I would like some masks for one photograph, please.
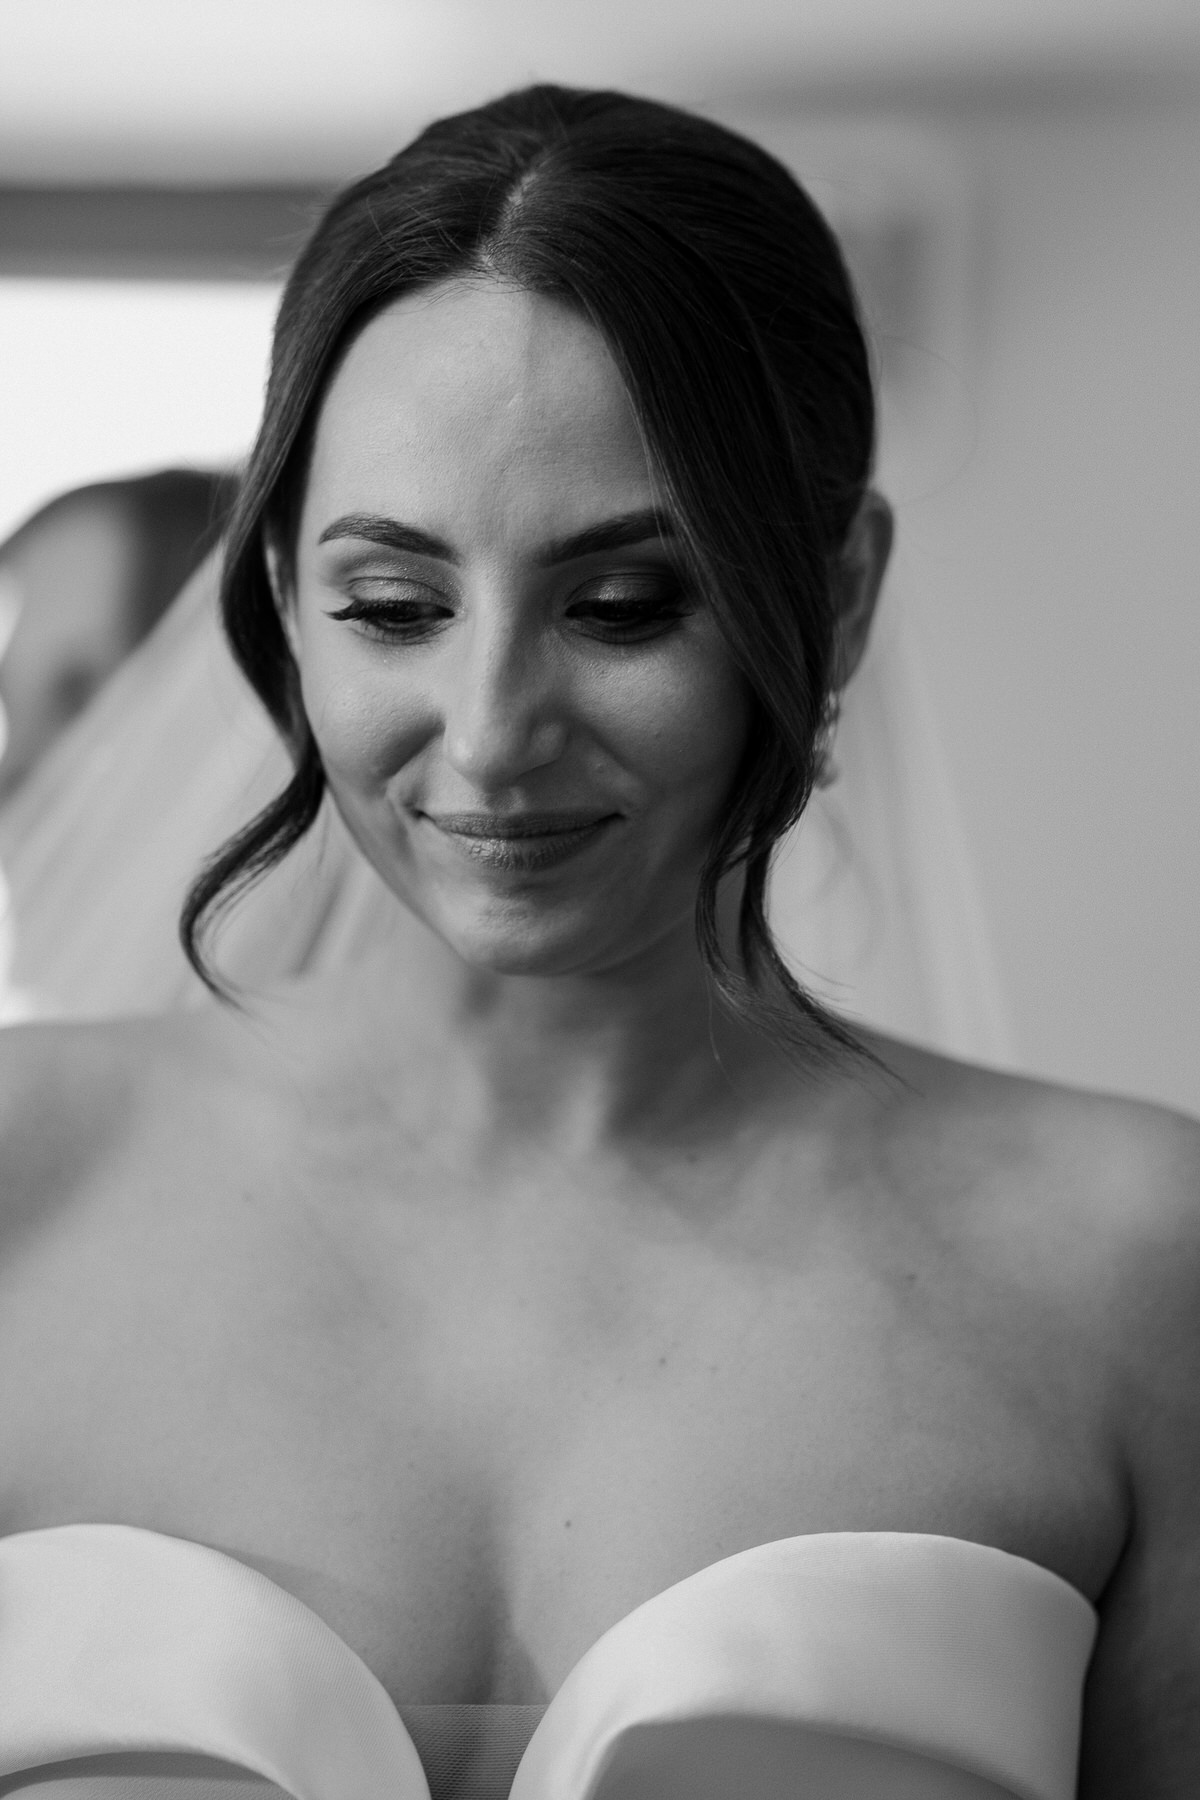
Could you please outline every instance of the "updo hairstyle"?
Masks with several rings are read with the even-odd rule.
[[[748,749],[701,875],[696,912],[698,940],[718,992],[730,1006],[811,1057],[861,1050],[855,1035],[798,985],[780,958],[763,910],[772,852],[801,814],[818,774],[839,649],[833,585],[839,558],[871,476],[876,418],[867,347],[851,282],[834,235],[803,189],[778,161],[741,135],[672,107],[623,95],[541,85],[433,124],[391,160],[334,199],[296,263],[280,302],[263,418],[228,532],[220,605],[234,656],[288,744],[295,770],[285,789],[207,863],[185,900],[180,933],[189,961],[213,991],[222,992],[202,945],[217,914],[294,846],[317,820],[327,781],[267,575],[268,544],[290,586],[311,448],[323,398],[347,348],[377,312],[407,294],[473,272],[487,272],[576,309],[601,332],[623,377],[692,579],[707,598],[750,697]],[[717,895],[723,876],[744,870],[737,952],[730,954],[717,928]]]

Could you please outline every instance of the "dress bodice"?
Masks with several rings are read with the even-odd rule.
[[[397,1708],[360,1658],[304,1604],[246,1564],[205,1546],[132,1527],[87,1523],[26,1532],[0,1540],[0,1796],[39,1800],[311,1800],[739,1800],[1071,1800],[1075,1792],[1082,1686],[1097,1624],[1092,1606],[1061,1578],[1018,1556],[954,1538],[902,1533],[834,1533],[788,1538],[730,1556],[659,1593],[612,1627],[581,1658],[546,1708]]]

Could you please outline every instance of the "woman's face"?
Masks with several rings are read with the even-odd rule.
[[[747,698],[710,611],[690,587],[646,463],[636,422],[613,360],[596,329],[560,303],[485,278],[443,284],[392,304],[356,338],[331,386],[318,423],[297,548],[295,593],[284,604],[308,713],[333,795],[358,844],[391,888],[471,965],[503,973],[558,974],[614,968],[691,923],[701,862],[739,764],[747,729]]]

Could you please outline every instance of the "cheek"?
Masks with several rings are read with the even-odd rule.
[[[303,665],[301,685],[304,706],[328,776],[337,784],[338,778],[355,783],[382,781],[401,763],[413,755],[425,736],[421,723],[424,712],[419,694],[400,692],[395,677],[386,678],[382,672],[339,666],[340,659],[315,660],[310,657]]]
[[[664,794],[696,808],[708,822],[724,803],[737,772],[747,740],[750,709],[746,687],[724,656],[664,660],[646,672],[642,680],[616,683],[607,712],[617,738],[649,784]]]

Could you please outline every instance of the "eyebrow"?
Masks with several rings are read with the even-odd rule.
[[[536,559],[539,566],[548,567],[605,551],[633,546],[653,538],[668,540],[677,536],[672,520],[658,508],[648,508],[603,520],[574,534],[554,540],[543,547]],[[386,515],[368,514],[347,514],[336,519],[321,531],[318,543],[355,537],[390,548],[456,565],[462,560],[444,540]]]

